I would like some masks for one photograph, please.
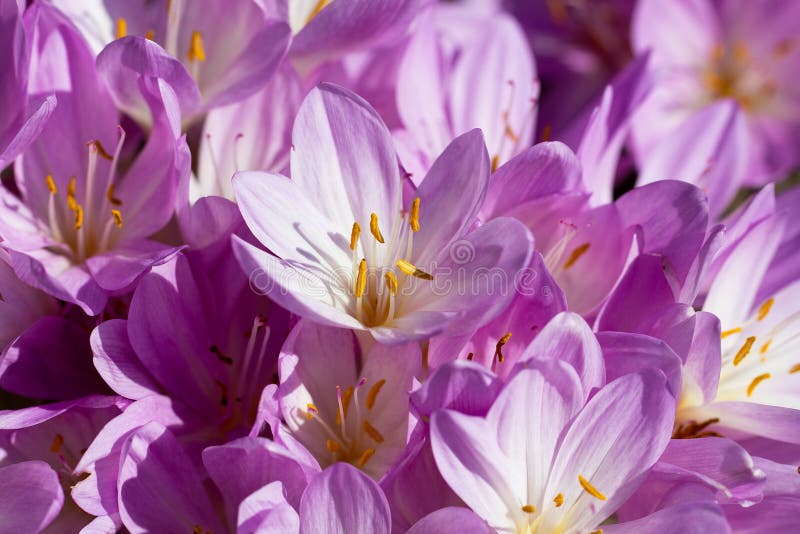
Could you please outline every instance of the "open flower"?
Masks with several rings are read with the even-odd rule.
[[[512,378],[495,401],[485,418],[469,416],[450,410],[436,411],[431,418],[431,437],[436,463],[443,477],[468,506],[499,532],[528,534],[534,532],[587,532],[598,527],[636,488],[669,441],[675,404],[662,373],[652,370],[624,376],[608,384],[586,403],[582,385],[572,367],[558,360],[530,362]]]
[[[35,55],[52,56],[32,73],[38,86],[52,85],[60,102],[43,133],[17,162],[16,173],[20,197],[3,188],[0,193],[0,233],[16,274],[26,282],[60,299],[77,304],[90,316],[102,311],[109,294],[127,289],[147,268],[174,253],[175,249],[147,239],[163,227],[172,215],[178,168],[188,163],[185,142],[174,122],[173,93],[154,78],[143,76],[137,85],[157,120],[148,143],[135,160],[130,162],[130,147],[125,145],[126,133],[119,125],[120,118],[96,73],[93,59],[81,37],[57,11],[45,4],[36,4],[26,13],[36,25],[38,39],[33,43]]]
[[[128,76],[108,75],[109,71],[127,68],[142,69],[142,64],[147,64],[171,85],[178,95],[184,124],[189,124],[209,109],[241,100],[255,92],[268,80],[286,52],[290,36],[288,25],[277,19],[277,13],[267,13],[262,3],[254,0],[231,2],[218,1],[198,2],[183,0],[134,1],[121,3],[97,1],[75,2],[57,0],[52,3],[62,10],[81,31],[98,57],[98,67],[106,76],[116,103],[124,111],[142,124],[149,125],[154,122],[145,103],[137,94]]]
[[[474,130],[453,141],[435,163],[420,188],[404,202],[397,160],[387,129],[366,102],[339,87],[323,84],[307,95],[295,122],[291,160],[292,178],[260,172],[239,173],[234,179],[234,191],[249,229],[272,254],[235,239],[235,251],[255,286],[290,311],[323,323],[369,331],[379,340],[399,342],[426,337],[438,332],[472,329],[498,312],[513,297],[515,277],[531,257],[532,237],[519,222],[504,217],[469,231],[486,190],[490,162],[479,131]]]

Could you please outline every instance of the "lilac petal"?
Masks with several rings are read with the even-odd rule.
[[[241,214],[237,205],[229,200],[216,196],[200,197],[193,205],[189,205],[188,199],[178,210],[178,220],[184,240],[190,247],[202,249],[225,240],[229,240],[231,235],[243,222]]]
[[[50,95],[38,102],[29,105],[33,110],[28,116],[25,121],[16,131],[11,139],[4,143],[3,132],[0,132],[0,167],[1,169],[11,162],[27,148],[40,134],[44,129],[57,104],[57,99],[55,95]]]
[[[78,304],[87,315],[97,315],[102,311],[107,301],[107,295],[91,277],[89,272],[82,266],[76,266],[63,256],[44,250],[40,250],[30,255],[12,250],[8,250],[12,265],[19,278],[34,287],[38,288],[59,299]]]
[[[94,366],[106,382],[114,391],[123,396],[132,399],[140,399],[152,394],[158,394],[160,388],[134,352],[129,340],[126,321],[115,319],[101,323],[91,333],[91,345],[94,356]]]
[[[358,49],[389,44],[401,37],[424,4],[422,0],[354,0],[344,3],[328,5],[308,22],[294,37],[290,52],[291,56],[301,58],[307,63],[323,60],[331,56]]]
[[[109,253],[93,256],[86,260],[86,264],[95,281],[106,291],[114,292],[130,288],[140,276],[153,266],[165,262],[180,251],[182,247],[167,246],[153,241],[140,241],[138,242],[131,242]]]
[[[749,153],[741,148],[749,143],[744,114],[735,101],[723,100],[703,108],[678,126],[670,135],[671,142],[661,144],[653,150],[643,162],[639,179],[641,185],[665,179],[679,179],[696,185],[707,191],[712,216],[718,217],[727,206],[738,188],[743,182],[750,167]],[[704,133],[700,138],[694,134],[701,128]]]
[[[455,360],[439,367],[411,396],[411,402],[418,413],[423,417],[430,417],[437,409],[452,409],[468,415],[485,415],[501,388],[501,383],[497,377],[483,366],[464,360]]]
[[[433,270],[434,281],[417,290],[405,306],[413,312],[417,310],[457,313],[460,319],[449,324],[444,334],[453,335],[470,331],[492,319],[504,309],[524,283],[525,271],[533,251],[533,238],[526,228],[513,218],[497,218],[479,227],[441,252],[436,262],[437,270]]]
[[[519,360],[523,362],[558,360],[565,362],[574,368],[580,378],[585,400],[593,389],[601,386],[606,382],[603,356],[600,345],[586,322],[579,315],[569,312],[562,312],[554,317],[543,329],[526,349]]]
[[[603,531],[612,534],[636,534],[642,532],[657,532],[665,534],[676,534],[713,532],[717,534],[729,534],[731,530],[719,506],[712,503],[689,503],[665,508],[640,519],[616,524],[603,525]]]
[[[778,290],[800,277],[796,267],[800,264],[797,254],[800,249],[800,217],[793,215],[788,218],[787,224],[781,244],[772,261],[763,282],[756,300],[758,302],[763,302]],[[796,187],[778,196],[778,209],[794,214],[800,202],[800,188]]]
[[[178,531],[194,528],[197,524],[205,531],[224,531],[222,527],[200,477],[188,456],[174,436],[164,427],[157,423],[149,423],[139,429],[127,439],[120,460],[120,472],[118,485],[120,500],[120,514],[127,529],[132,532]]]
[[[661,370],[666,376],[670,391],[676,398],[680,395],[682,384],[682,362],[672,349],[662,340],[645,335],[619,332],[599,332],[596,337],[602,348],[603,358],[605,362],[606,378],[609,382],[627,374],[635,373],[650,368]]]
[[[697,420],[704,420],[715,417],[720,419],[719,427],[723,428],[722,433],[726,434],[725,429],[731,429],[736,434],[761,436],[788,443],[800,444],[800,410],[778,406],[767,405],[750,402],[722,401],[712,403],[703,407],[692,410],[692,415],[696,409],[698,417],[691,417]]]
[[[200,94],[196,84],[181,62],[171,56],[156,43],[141,36],[127,36],[112,42],[106,46],[97,58],[98,72],[107,82],[118,107],[141,123],[151,125],[153,121],[147,103],[141,94],[137,80],[141,77],[148,77],[160,79],[170,86],[175,93],[180,104],[182,116],[188,117],[197,111],[200,105]]]
[[[287,167],[291,145],[291,131],[294,119],[304,94],[301,79],[288,62],[279,69],[265,87],[241,102],[211,110],[205,119],[203,135],[200,140],[198,174],[199,185],[203,194],[218,195],[233,199],[231,179],[238,170],[258,170],[274,172],[281,172]],[[264,122],[264,117],[269,117],[269,121]]]
[[[485,521],[469,509],[460,507],[446,507],[427,515],[414,524],[407,532],[409,534],[424,534],[432,532],[447,534],[458,534],[466,532],[478,534],[490,534],[494,532],[486,523]]]
[[[559,142],[543,142],[527,149],[496,170],[491,176],[485,202],[481,208],[481,219],[486,220],[499,216],[510,215],[521,203],[559,193],[574,192],[582,188],[580,162],[570,148]]]
[[[0,467],[0,532],[7,534],[23,532],[39,532],[45,529],[58,515],[64,503],[64,495],[57,475],[49,465],[41,461],[29,461]]]
[[[592,528],[616,510],[633,492],[669,442],[674,419],[675,401],[668,389],[664,375],[658,370],[649,370],[624,376],[610,383],[598,392],[575,419],[565,435],[554,462],[544,495],[550,496],[562,492],[565,502],[573,506],[570,527],[579,530]],[[580,475],[607,497],[602,502],[585,492],[578,483]]]
[[[314,206],[333,223],[325,228],[325,232],[342,233],[349,232],[354,222],[359,222],[362,228],[368,228],[371,213],[376,213],[382,228],[392,228],[398,215],[397,208],[400,204],[401,186],[397,158],[389,132],[377,113],[361,98],[347,90],[331,84],[321,84],[308,94],[302,104],[295,120],[292,139],[294,149],[291,154],[292,180],[305,196],[307,203]],[[370,1],[370,6],[384,3]],[[242,197],[237,191],[237,198],[242,202]],[[274,217],[269,217],[272,222],[277,222]]]
[[[659,474],[667,474],[686,479],[693,478],[710,486],[717,494],[718,502],[749,505],[761,499],[765,476],[763,472],[754,467],[753,459],[740,445],[728,439],[712,438],[672,439],[653,471]]]
[[[204,450],[202,455],[204,464],[215,484],[220,490],[230,511],[235,511],[246,497],[269,483],[277,481],[281,483],[281,491],[289,505],[298,507],[301,496],[307,484],[305,473],[301,466],[294,460],[289,450],[274,442],[261,438],[242,438],[223,445],[209,447]]]
[[[238,509],[237,526],[236,534],[293,534],[299,532],[300,524],[299,516],[295,510],[286,500],[281,482],[273,482],[262,487],[243,499]]]
[[[453,140],[433,164],[417,192],[417,196],[421,198],[419,223],[420,231],[414,238],[414,261],[425,266],[432,260],[454,239],[463,234],[472,223],[481,205],[488,185],[489,159],[480,130],[474,129]],[[459,195],[453,195],[453,191],[458,191]]]
[[[670,179],[675,176],[667,175],[659,178],[659,182],[636,188],[622,196],[616,203],[626,226],[637,226],[640,230],[643,243],[640,247],[641,252],[664,255],[681,282],[685,278],[697,254],[705,240],[709,217],[706,196],[700,188]],[[656,204],[659,209],[652,209]]]
[[[730,525],[733,532],[745,534],[759,534],[765,532],[791,532],[797,530],[800,525],[798,518],[798,512],[800,512],[800,503],[796,498],[786,499],[775,498],[766,500],[750,508],[730,507],[725,507],[724,511],[727,521]]]
[[[90,523],[82,528],[79,534],[115,534],[122,526],[120,521],[109,516],[100,516],[94,518]]]
[[[592,193],[591,201],[594,206],[610,203],[612,199],[613,187],[620,152],[630,130],[631,119],[650,93],[654,81],[647,69],[650,57],[646,54],[639,54],[615,79],[604,91],[585,128],[577,151],[583,170],[583,178],[586,189]]]
[[[431,416],[431,441],[433,453],[439,472],[455,492],[477,514],[488,521],[492,527],[509,529],[516,528],[513,517],[509,517],[509,511],[516,510],[526,488],[526,476],[501,450],[496,440],[496,432],[485,419],[466,415],[449,410],[439,410]]]
[[[720,338],[721,340],[721,326],[718,318],[710,313],[701,311],[694,315],[694,325],[690,347],[684,361],[683,374],[684,388],[690,381],[696,385],[702,393],[703,402],[711,402],[716,396],[719,384],[722,361]]]
[[[379,486],[372,480],[354,467],[346,463],[339,462],[332,465],[312,480],[302,497],[300,505],[300,533],[305,534],[324,532],[344,532],[356,534],[369,534],[373,533],[388,534],[390,530],[390,515],[388,503]]]
[[[298,265],[278,259],[271,254],[248,243],[237,236],[232,236],[233,251],[256,292],[267,296],[279,305],[300,316],[312,318],[322,324],[363,330],[363,325],[352,316],[336,307],[330,292],[330,286],[325,284],[314,271],[297,269]]]
[[[65,318],[56,316],[47,316],[40,319],[24,331],[5,351],[0,362],[0,384],[6,390],[33,398],[65,399],[74,398],[93,393],[107,392],[107,387],[98,377],[91,366],[87,332],[83,325]],[[53,354],[58,354],[59,358],[54,358]]]

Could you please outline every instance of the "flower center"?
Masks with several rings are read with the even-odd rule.
[[[88,143],[89,155],[86,176],[81,188],[79,188],[76,177],[72,176],[67,182],[64,194],[60,192],[52,175],[47,175],[45,179],[49,194],[47,216],[51,237],[67,245],[74,262],[79,263],[87,258],[113,248],[120,234],[119,230],[123,227],[123,218],[121,210],[122,201],[114,196],[114,181],[125,134],[120,126],[120,135],[114,155],[109,154],[97,139]],[[98,170],[100,160],[110,161],[107,175],[104,179]],[[97,194],[101,188],[107,189],[104,195]]]
[[[379,394],[386,383],[385,379],[376,380],[368,390],[364,399],[361,392],[367,381],[363,377],[358,383],[343,390],[340,386],[336,386],[337,406],[335,425],[325,420],[314,404],[307,404],[306,417],[313,420],[323,428],[327,436],[326,448],[330,454],[330,463],[342,461],[350,463],[362,469],[376,452],[376,448],[384,442],[384,437],[376,426],[370,421]]]
[[[423,280],[432,280],[433,276],[411,263],[414,236],[419,230],[420,199],[415,197],[408,212],[397,219],[387,240],[382,233],[377,215],[372,212],[369,224],[371,239],[365,236],[366,244],[362,240],[361,224],[354,222],[351,231],[350,247],[352,255],[351,313],[363,324],[370,327],[390,323],[401,311],[397,301],[401,288],[399,282],[405,276],[407,281],[415,278]],[[401,289],[409,289],[405,286]]]

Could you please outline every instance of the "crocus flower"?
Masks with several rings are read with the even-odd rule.
[[[18,495],[3,494],[1,507],[20,499],[31,504],[21,504],[16,513],[23,517],[27,516],[32,522],[18,531],[37,532],[34,516],[41,511],[42,492],[47,491],[51,494],[50,513],[46,516],[54,531],[67,532],[76,532],[91,522],[93,518],[79,508],[70,496],[72,486],[82,479],[82,472],[77,466],[83,452],[103,426],[120,412],[129,403],[117,397],[90,396],[81,399],[14,410],[0,411],[0,446],[2,471],[10,478],[3,477],[4,483],[19,484],[19,480],[11,476],[12,471],[31,477],[27,485],[17,487]],[[17,524],[3,515],[2,529],[9,533],[9,525]]]
[[[397,342],[426,337],[438,332],[473,329],[503,308],[513,295],[512,283],[518,271],[526,265],[532,249],[531,237],[519,222],[504,217],[469,231],[486,189],[490,162],[478,130],[457,138],[441,155],[414,196],[403,203],[401,178],[389,133],[371,108],[362,99],[338,87],[322,84],[305,98],[295,122],[291,160],[292,179],[272,174],[252,172],[239,173],[234,179],[234,191],[248,227],[271,254],[235,239],[234,247],[245,271],[265,294],[292,312],[331,325],[370,331],[378,340]],[[493,273],[494,281],[486,279],[487,273]]]
[[[0,120],[0,170],[13,161],[40,133],[56,104],[56,97],[51,94],[32,94],[30,103],[27,87],[30,55],[27,42],[28,38],[22,23],[22,13],[19,3],[15,0],[3,0],[0,4],[0,69],[3,73],[3,78],[0,84],[0,106],[4,111]]]
[[[672,2],[668,7],[650,0],[638,3],[632,26],[632,45],[637,52],[651,50],[651,65],[658,84],[654,93],[634,120],[634,143],[638,159],[647,167],[649,160],[666,151],[679,158],[687,157],[681,146],[690,147],[696,143],[705,156],[698,154],[696,164],[685,170],[693,173],[672,177],[699,183],[732,180],[739,184],[759,184],[779,176],[799,161],[792,149],[800,124],[796,88],[800,49],[797,45],[795,27],[789,22],[797,17],[797,5],[791,2],[689,1]],[[723,209],[735,190],[713,183],[714,188],[724,189],[724,197],[711,201],[721,203]],[[732,174],[731,163],[744,168]],[[717,166],[723,167],[718,174],[713,168]],[[704,128],[711,125],[710,135]]]
[[[420,365],[421,355],[417,344],[394,346],[359,344],[352,331],[320,326],[303,319],[295,328],[282,348],[279,367],[280,381],[276,397],[284,424],[272,430],[279,442],[286,433],[309,450],[323,468],[337,462],[350,462],[378,481],[397,459],[405,447],[410,426],[409,395],[413,378]]]
[[[98,57],[98,68],[104,72],[124,66],[142,69],[141,64],[148,64],[154,75],[166,79],[177,93],[184,124],[188,124],[200,117],[207,110],[241,100],[259,90],[272,74],[284,55],[288,46],[290,34],[288,24],[276,19],[276,14],[267,12],[263,3],[256,1],[238,1],[233,3],[221,1],[192,2],[184,0],[148,2],[140,1],[122,3],[97,1],[83,2],[57,0],[52,3],[59,7],[81,31]],[[126,77],[107,76],[115,102],[126,113],[147,126],[154,122],[146,105]]]
[[[436,411],[431,418],[431,436],[436,463],[444,478],[468,506],[499,532],[566,531],[587,531],[597,528],[634,490],[668,443],[674,412],[674,401],[662,373],[653,370],[624,376],[605,386],[584,405],[585,395],[574,369],[562,361],[530,363],[510,380],[484,418],[465,415],[448,410]]]
[[[536,112],[539,89],[534,61],[522,31],[511,16],[500,14],[490,17],[480,16],[469,9],[457,6],[440,5],[433,8],[420,20],[418,29],[408,44],[397,74],[397,107],[405,129],[396,133],[402,163],[411,174],[414,182],[419,184],[435,159],[454,138],[474,128],[481,128],[487,144],[493,170],[530,145],[536,122]]]
[[[26,282],[60,299],[77,304],[89,315],[95,315],[103,309],[109,295],[127,289],[148,268],[173,253],[175,249],[147,239],[163,227],[173,212],[177,168],[189,162],[183,160],[185,143],[174,120],[172,94],[167,87],[148,77],[142,77],[140,87],[157,120],[148,144],[126,171],[121,171],[121,159],[126,158],[125,133],[118,125],[119,117],[107,92],[97,77],[93,59],[81,37],[57,11],[44,4],[37,4],[26,11],[26,20],[35,30],[34,55],[49,57],[48,61],[39,61],[32,82],[56,90],[60,103],[49,122],[49,126],[16,164],[16,178],[21,194],[19,198],[6,189],[2,189],[0,234],[16,274]]]

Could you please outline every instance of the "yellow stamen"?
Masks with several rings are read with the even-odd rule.
[[[122,216],[120,211],[116,209],[112,209],[111,211],[112,217],[117,228],[122,228],[123,224]]]
[[[599,528],[595,530],[590,532],[590,534],[603,534],[603,532],[604,532],[602,528]]]
[[[789,374],[794,374],[800,372],[800,364],[796,364],[792,366],[789,371]]]
[[[342,397],[342,408],[344,413],[344,417],[347,417],[349,407],[349,403],[353,395],[354,391],[354,387],[350,386],[343,392]]]
[[[505,358],[502,352],[502,347],[508,342],[512,335],[513,334],[510,332],[505,333],[496,344],[495,357],[497,357],[499,363],[503,363]]]
[[[155,30],[151,29],[146,32],[145,37],[146,39],[151,41],[154,40],[155,34]]]
[[[64,437],[58,432],[54,437],[50,447],[50,451],[54,453],[59,453],[64,443]]]
[[[83,223],[83,209],[80,205],[76,204],[75,213],[75,224],[74,226],[75,230],[81,230]]]
[[[554,499],[553,502],[555,503],[556,507],[558,507],[562,506],[564,502],[564,498],[562,493],[558,493]]]
[[[758,311],[757,316],[757,321],[762,321],[767,316],[770,311],[773,304],[774,304],[775,300],[774,298],[770,298],[762,304]]]
[[[374,383],[368,393],[366,399],[365,404],[368,410],[372,409],[375,403],[377,397],[382,388],[386,382],[385,378]]]
[[[337,441],[331,439],[327,439],[326,443],[326,447],[329,451],[334,453],[338,451],[339,450],[341,446],[340,445]]]
[[[366,289],[367,277],[367,267],[366,260],[362,259],[360,263],[359,262],[358,273],[356,283],[356,289],[355,293],[357,298],[361,298],[364,294]]]
[[[761,382],[770,378],[772,374],[768,373],[764,373],[755,377],[752,381],[747,388],[747,397],[751,397],[755,389]]]
[[[396,264],[399,269],[404,273],[408,275],[427,280],[432,280],[433,276],[419,269],[415,266],[409,262],[405,260],[398,260]]]
[[[305,22],[307,24],[315,17],[329,4],[331,0],[318,0],[317,4],[315,5],[313,9],[309,14]]]
[[[68,182],[67,191],[67,200],[69,209],[73,211],[77,211],[78,206],[75,200],[76,188],[76,177],[72,176]]]
[[[106,195],[109,203],[115,206],[120,206],[122,203],[122,201],[114,197],[115,186],[113,183],[109,185]]]
[[[371,212],[370,219],[370,230],[373,236],[378,242],[382,244],[384,243],[384,239],[380,231],[379,227],[377,214]]]
[[[99,140],[95,140],[89,143],[94,145],[99,155],[105,159],[109,161],[113,161],[113,156],[106,151]]]
[[[544,126],[542,131],[541,138],[541,142],[545,142],[549,141],[552,133],[552,126],[548,124]]]
[[[380,432],[366,420],[364,420],[362,427],[365,432],[377,443],[382,443],[384,440],[384,438]]]
[[[52,195],[57,193],[57,189],[54,181],[51,175],[47,174],[49,175],[46,175],[46,182],[48,189]]]
[[[586,479],[581,475],[578,476],[580,485],[582,486],[585,491],[594,497],[600,500],[606,500],[606,496],[604,495],[598,490]]]
[[[724,56],[725,49],[723,43],[715,43],[711,51],[711,57],[712,61],[717,62],[721,60]]]
[[[205,61],[206,57],[203,45],[202,34],[198,31],[193,31],[191,38],[191,41],[188,53],[188,57],[189,61],[197,61],[201,62]]]
[[[390,271],[384,274],[385,283],[392,295],[396,295],[398,291],[398,283],[395,273]]]
[[[764,343],[760,350],[761,355],[762,354],[765,354],[768,350],[772,340],[771,339]]]
[[[362,454],[358,461],[358,467],[363,467],[375,453],[377,451],[373,448],[367,448]]]
[[[354,222],[352,227],[350,241],[350,250],[354,251],[356,249],[360,234],[361,231],[360,226],[357,222]]]
[[[528,504],[526,504],[522,506],[522,511],[529,514],[534,514],[536,513],[536,509],[534,505]]]
[[[121,18],[121,17],[116,20],[116,38],[119,39],[125,37],[127,34],[127,23],[125,18]]]
[[[738,333],[742,332],[742,328],[741,327],[737,327],[732,329],[731,329],[721,332],[721,339],[725,339],[725,338],[735,334]]]
[[[307,404],[307,408],[306,415],[307,419],[312,419],[315,415],[319,413],[318,410],[314,404],[310,403]]]
[[[420,198],[418,197],[413,200],[411,207],[410,214],[409,218],[410,226],[413,232],[418,232],[420,228],[419,221],[419,216]]]
[[[590,243],[584,243],[573,250],[572,252],[563,266],[564,270],[568,269],[578,261],[586,252],[590,247]]]
[[[494,173],[497,169],[499,166],[499,156],[500,155],[496,154],[491,158],[491,172]]]
[[[733,55],[736,61],[743,63],[747,62],[749,58],[749,50],[745,42],[740,42],[735,43],[733,50]]]
[[[756,339],[756,336],[749,336],[746,340],[735,356],[733,362],[734,367],[740,364],[749,353]]]

